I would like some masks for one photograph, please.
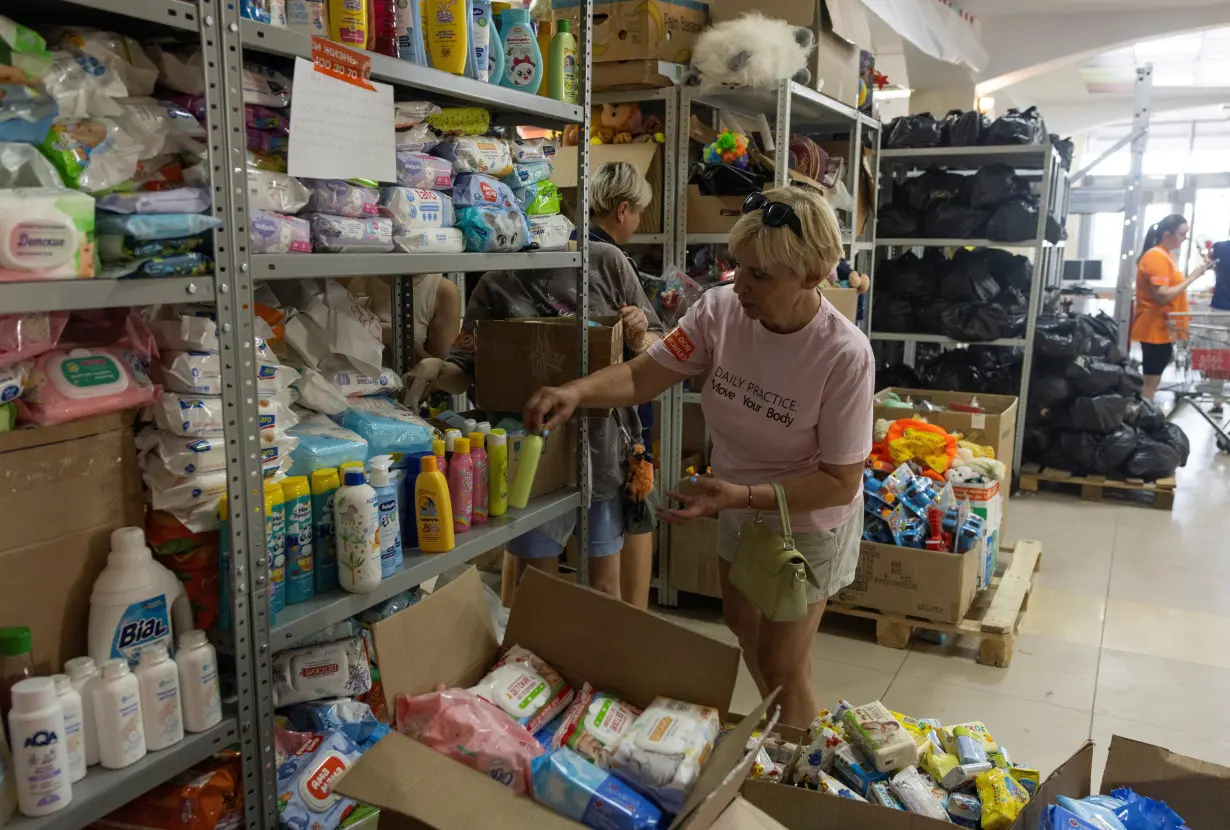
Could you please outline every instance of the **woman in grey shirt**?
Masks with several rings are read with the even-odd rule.
[[[473,385],[477,321],[529,317],[574,316],[578,310],[576,268],[531,271],[497,271],[485,273],[470,296],[460,334],[447,359],[429,358],[420,362],[409,374],[428,382],[429,387],[458,395]],[[619,564],[624,528],[622,490],[625,484],[627,455],[635,436],[640,435],[640,423],[634,407],[615,409],[610,417],[590,420],[590,456],[594,497],[589,510],[590,585],[596,589],[618,597],[621,593]],[[602,242],[590,242],[589,314],[622,316],[625,345],[638,355],[663,336],[663,327],[625,256],[617,247]],[[555,574],[568,536],[573,533],[576,517],[571,512],[509,542],[508,550],[517,557],[516,576],[518,580],[527,566]]]

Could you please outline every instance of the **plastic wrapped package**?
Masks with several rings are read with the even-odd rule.
[[[273,69],[251,61],[245,61],[243,65],[242,92],[244,103],[274,108],[282,108],[290,105],[291,81],[283,74]]]
[[[284,155],[272,154],[250,149],[246,150],[246,166],[249,170],[253,169],[281,173],[287,173],[287,159]]]
[[[161,390],[148,376],[150,355],[144,351],[127,345],[113,345],[102,347],[47,351],[35,358],[34,367],[21,401],[24,419],[43,427],[104,413],[150,405],[156,400]]]
[[[397,184],[404,187],[425,189],[448,190],[453,187],[453,166],[449,161],[435,156],[400,148],[396,153]]]
[[[151,256],[139,259],[111,263],[97,275],[101,278],[113,279],[136,278],[157,278],[177,276],[204,276],[214,273],[214,263],[212,258],[202,252],[190,252],[177,254]]]
[[[880,772],[887,772],[903,768],[915,762],[918,753],[913,740],[905,729],[878,700],[865,705],[853,707],[844,713],[842,723],[846,735],[861,746],[871,757]]]
[[[190,186],[157,191],[140,191],[129,193],[113,193],[97,197],[96,204],[99,209],[113,213],[126,214],[168,214],[199,213],[209,210],[212,202],[209,190]]]
[[[357,372],[349,371],[334,372],[329,379],[345,396],[391,395],[399,391],[403,388],[402,378],[391,369],[385,368],[377,375],[372,376]]]
[[[948,823],[947,810],[933,796],[927,783],[918,770],[911,766],[901,770],[894,775],[890,783],[891,790],[908,812]]]
[[[56,168],[30,143],[0,142],[0,189],[27,188],[64,188],[63,180]]]
[[[567,708],[575,694],[558,672],[534,653],[518,645],[513,645],[482,679],[470,691],[495,706],[532,733],[544,726]]]
[[[472,252],[517,252],[529,245],[532,239],[525,215],[520,210],[482,206],[457,209],[457,226],[465,234],[466,250]]]
[[[425,124],[420,124],[404,130],[395,131],[395,146],[399,149],[415,152],[426,153],[433,149],[440,141],[439,137]]]
[[[59,341],[70,314],[64,311],[0,314],[0,367],[5,367],[31,359],[55,347]]]
[[[365,462],[370,455],[367,441],[356,433],[337,425],[325,415],[316,414],[307,417],[289,430],[287,434],[297,439],[298,444],[293,456],[293,466],[289,474],[293,476],[306,475],[320,469],[340,467],[345,462]]]
[[[370,217],[361,219],[316,213],[310,216],[312,247],[314,251],[332,253],[368,253],[393,251],[392,221],[385,217]]]
[[[45,143],[58,112],[56,102],[49,96],[39,91],[36,87],[18,83],[0,83],[0,92],[3,96],[3,104],[0,108],[0,141],[25,143],[40,145]]]
[[[522,210],[529,216],[546,216],[560,213],[560,194],[554,183],[548,180],[543,180],[513,191],[516,200]]]
[[[17,399],[23,391],[30,367],[30,363],[16,363],[12,365],[0,367],[0,405],[7,404]]]
[[[634,722],[630,730],[614,747],[609,760],[610,769],[622,779],[647,796],[668,813],[679,813],[720,735],[721,725],[715,709],[658,696]]]
[[[380,193],[376,188],[360,186],[338,179],[309,179],[304,182],[310,193],[307,209],[313,212],[356,218],[364,218],[377,215]]]
[[[312,249],[311,227],[306,219],[264,210],[254,210],[249,225],[249,236],[252,254],[270,254],[311,253]]]
[[[482,136],[489,131],[491,124],[491,116],[488,110],[478,107],[446,107],[430,115],[425,119],[426,123],[443,134],[459,135]]]
[[[283,794],[278,801],[280,828],[336,828],[376,814],[376,809],[332,792],[333,784],[355,764],[361,755],[360,748],[340,731],[329,730],[321,734],[315,734],[277,769],[278,792]]]
[[[566,250],[572,238],[575,227],[567,217],[560,214],[545,216],[531,216],[527,218],[532,240],[537,249],[541,251],[559,251]]]
[[[294,214],[306,207],[311,194],[301,181],[284,173],[252,169],[248,169],[246,173],[249,204],[249,208],[254,211],[270,211],[283,214]]]
[[[328,698],[350,697],[367,692],[371,688],[370,666],[362,636],[317,646],[284,650],[274,654],[272,672],[274,704],[278,707]]]
[[[91,824],[92,830],[216,830],[240,826],[244,823],[241,756],[233,750],[225,749],[217,755],[198,764],[122,806]]]
[[[335,730],[344,734],[364,752],[391,731],[389,725],[379,722],[367,704],[347,698],[331,699],[296,704],[287,710],[287,716],[293,726],[299,731],[317,734],[329,730]]]
[[[1048,135],[1041,115],[1035,106],[1022,111],[1011,107],[987,128],[983,141],[986,145],[1017,145],[1040,144],[1048,141]]]
[[[980,238],[985,235],[989,215],[987,211],[974,208],[952,201],[933,202],[924,215],[924,229],[926,237],[935,238],[968,239]]]
[[[203,148],[199,143],[190,141],[179,133],[172,134],[169,116],[165,107],[152,98],[129,98],[119,101],[121,112],[113,118],[127,136],[138,143],[140,150],[138,159],[147,159],[184,149]]]
[[[479,206],[489,206],[516,210],[519,206],[517,200],[509,187],[490,175],[463,173],[456,176],[452,192],[452,198],[456,207]]]
[[[182,437],[151,427],[147,427],[136,435],[136,445],[144,466],[146,456],[155,456],[167,476],[182,477],[225,470],[227,458],[225,443],[221,437]],[[298,443],[295,437],[287,435],[262,436],[261,452],[263,463],[273,462],[280,465],[285,459],[290,458]]]
[[[126,215],[100,214],[96,219],[96,230],[98,234],[128,236],[141,241],[149,241],[175,239],[196,235],[222,226],[222,222],[215,217],[193,213],[185,214],[130,214]]]
[[[981,820],[983,830],[1005,830],[1013,825],[1018,815],[1029,802],[1029,794],[1019,783],[1012,778],[1010,772],[998,768],[994,768],[989,771],[979,775],[976,780],[977,794],[982,806]]]
[[[406,229],[428,229],[451,228],[456,222],[453,200],[448,194],[434,190],[396,186],[380,188],[380,214],[391,218],[395,232]]]
[[[526,729],[499,709],[472,692],[462,689],[442,689],[438,691],[414,697],[399,695],[396,700],[396,726],[397,730],[450,758],[488,776],[519,794],[528,794],[531,790],[533,760],[543,754],[543,749]]]
[[[920,213],[904,205],[889,204],[881,208],[877,217],[877,235],[883,238],[916,238],[922,236],[923,230],[923,218]]]
[[[268,154],[279,154],[284,155],[288,153],[290,136],[272,131],[267,131],[248,128],[246,132],[246,147],[250,150],[257,151]]]
[[[558,728],[553,734],[552,748],[568,747],[589,760],[604,765],[612,748],[630,729],[641,710],[613,695],[596,690],[585,682],[573,701],[563,713]]]
[[[245,123],[248,128],[265,131],[269,131],[285,135],[289,133],[290,122],[286,114],[270,108],[258,105],[245,104]]]
[[[960,199],[968,177],[935,168],[931,168],[920,175],[907,180],[902,189],[906,203],[913,210],[924,211],[935,202],[955,200]]]
[[[451,162],[455,173],[484,173],[499,178],[512,173],[514,169],[508,142],[504,139],[475,136],[447,136],[432,150],[435,155]]]
[[[513,171],[502,178],[504,183],[515,190],[550,178],[553,173],[552,161],[539,161],[537,162],[519,163],[514,165]]]
[[[115,99],[125,97],[128,93],[121,78],[101,63],[67,50],[55,50],[50,53],[52,60],[47,70],[39,79],[43,87],[56,103],[60,117],[69,118],[85,118],[91,115],[114,116],[120,114],[120,106]]]
[[[1029,192],[1028,185],[1015,173],[1015,169],[1009,165],[996,163],[980,167],[970,180],[969,203],[974,208],[991,208],[1012,198],[1026,196]]]
[[[931,113],[925,112],[917,114],[897,117],[889,124],[886,147],[888,149],[920,148],[940,146],[943,138],[941,123],[937,121]]]
[[[183,437],[214,437],[222,435],[225,418],[221,396],[186,395],[179,393],[165,392],[153,407],[155,422],[159,428]],[[293,414],[285,400],[277,397],[268,397],[259,399],[259,419],[262,433],[272,437],[284,433],[298,422],[297,416]]]
[[[216,513],[218,501],[225,497],[228,477],[225,470],[198,473],[183,477],[170,476],[157,457],[147,455],[142,466],[146,500],[154,510],[167,511],[192,528],[193,514],[199,510],[203,513]]]
[[[451,227],[436,229],[400,229],[394,231],[394,244],[397,251],[408,253],[462,253],[465,249],[465,235],[460,229]]]
[[[601,830],[654,830],[662,825],[663,817],[660,809],[629,786],[568,748],[561,748],[532,760],[533,795],[535,800],[560,814],[589,827]]]
[[[409,410],[384,397],[360,397],[348,399],[351,407],[333,419],[339,425],[356,433],[368,442],[369,457],[396,453],[409,456],[431,450],[435,431],[427,422]]]
[[[177,308],[164,306],[156,315],[145,322],[159,350],[168,350],[218,352],[219,348],[218,333],[215,314],[213,307],[188,305]]]
[[[40,147],[44,153],[61,174],[67,187],[91,192],[105,190],[119,185],[133,177],[141,154],[141,145],[125,133],[115,121],[107,118],[64,119],[56,118]]]
[[[532,139],[514,140],[510,142],[510,148],[514,162],[523,164],[532,162],[551,161],[554,157],[558,148],[554,141],[547,139]]]
[[[216,353],[176,351],[167,350],[160,355],[161,378],[165,388],[169,391],[192,395],[221,395],[223,390],[220,356]],[[280,364],[272,352],[261,344],[257,357],[257,395],[269,397],[279,395],[300,377],[298,371],[291,367]]]
[[[103,67],[122,82],[124,90],[118,97],[148,96],[152,94],[159,75],[159,69],[146,54],[140,43],[135,39],[125,35],[83,27],[74,26],[53,28],[51,40],[59,49],[66,49]]]
[[[441,112],[440,107],[433,103],[425,101],[403,101],[394,103],[394,123],[395,129],[403,129],[412,127],[423,122],[430,116]]]

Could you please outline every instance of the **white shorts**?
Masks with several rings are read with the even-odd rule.
[[[863,525],[862,511],[860,510],[844,524],[834,529],[794,534],[795,547],[806,559],[816,578],[819,588],[809,583],[807,587],[807,600],[809,605],[825,600],[853,582],[858,561]],[[717,556],[729,563],[733,562],[739,539],[739,521],[731,511],[723,511],[720,516],[717,543]]]

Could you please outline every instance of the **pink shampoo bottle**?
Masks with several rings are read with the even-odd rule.
[[[485,449],[485,434],[478,431],[469,433],[470,447],[470,457],[473,469],[473,509],[472,524],[476,525],[485,524],[488,517],[488,472],[489,466],[488,459]]]
[[[469,438],[457,437],[454,441],[453,455],[448,466],[448,485],[453,513],[455,533],[461,533],[469,530],[472,523],[474,499],[474,472],[469,443]]]

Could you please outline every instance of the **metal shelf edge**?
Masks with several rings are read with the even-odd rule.
[[[875,243],[877,247],[989,247],[1006,249],[1011,248],[1023,248],[1032,249],[1038,247],[1039,242],[1035,239],[1011,242],[983,239],[920,238],[878,238]],[[1063,242],[1058,243],[1042,242],[1043,247],[1063,247]]]
[[[1047,152],[1053,150],[1053,145],[1047,144],[1015,145],[984,145],[964,147],[939,147],[892,149],[881,149],[881,160],[893,160],[928,159],[947,157],[967,157],[973,159],[990,156],[1018,156],[1024,158],[1045,156]]]
[[[580,265],[580,253],[559,252],[430,254],[373,253],[369,254],[292,254],[251,256],[254,279],[283,279],[431,273],[480,272],[499,270],[526,270],[576,267]]]
[[[214,276],[193,277],[147,278],[122,280],[100,279],[66,280],[48,280],[36,282],[0,282],[0,308],[6,313],[88,309],[186,302],[210,303],[215,299]]]
[[[918,342],[957,346],[1023,347],[1027,345],[1027,340],[1023,338],[1001,338],[989,341],[962,341],[940,335],[899,333],[873,332],[869,335],[871,340],[902,342]]]
[[[199,31],[198,10],[196,3],[183,0],[72,0],[73,4],[168,26],[177,29],[194,32]]]

